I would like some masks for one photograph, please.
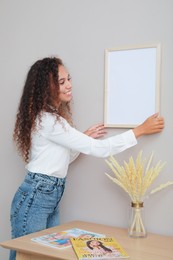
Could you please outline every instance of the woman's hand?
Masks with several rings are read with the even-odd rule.
[[[93,138],[98,138],[102,137],[107,133],[103,124],[97,124],[87,129],[84,133],[85,134]]]
[[[140,125],[133,129],[133,131],[136,137],[137,138],[143,135],[146,135],[158,133],[162,131],[164,127],[164,121],[163,117],[159,117],[158,114],[159,113],[156,113],[148,118]]]

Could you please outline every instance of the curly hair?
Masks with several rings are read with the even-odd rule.
[[[71,112],[69,103],[61,104],[57,110],[54,102],[57,102],[59,97],[59,86],[58,79],[59,81],[58,70],[59,66],[64,66],[62,60],[53,56],[52,58],[45,58],[41,60],[36,61],[31,67],[27,75],[18,109],[13,136],[14,141],[17,147],[20,154],[23,158],[25,162],[28,162],[29,158],[31,143],[31,133],[35,130],[36,126],[36,118],[38,117],[41,122],[41,112],[44,111],[49,112],[55,115],[58,121],[60,116],[62,116],[71,124]]]

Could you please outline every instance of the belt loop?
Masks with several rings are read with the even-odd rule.
[[[58,178],[58,186],[62,186],[62,182],[61,178]]]
[[[59,186],[63,186],[65,183],[66,178],[58,178],[58,184]]]
[[[30,172],[28,172],[28,174],[33,180],[35,177],[36,173]]]

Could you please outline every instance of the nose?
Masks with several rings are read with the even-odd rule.
[[[70,80],[67,80],[66,85],[67,86],[65,86],[68,90],[72,88],[72,84]]]

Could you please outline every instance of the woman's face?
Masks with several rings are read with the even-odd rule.
[[[71,78],[69,74],[65,68],[64,66],[60,65],[59,68],[59,98],[61,102],[67,102],[71,101],[72,97],[72,87]]]
[[[90,246],[95,247],[99,246],[100,244],[100,242],[96,240],[94,240],[90,242]]]

